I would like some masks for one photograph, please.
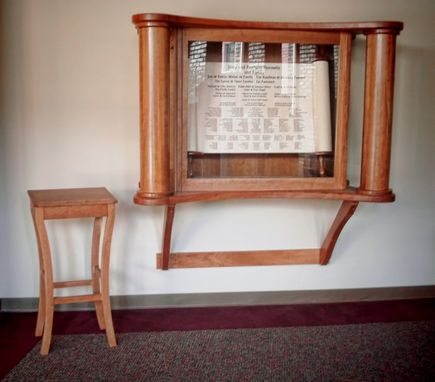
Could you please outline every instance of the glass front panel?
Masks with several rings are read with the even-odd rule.
[[[188,93],[187,138],[188,178],[275,177],[332,177],[334,165],[335,108],[338,71],[338,46],[284,43],[188,41]]]

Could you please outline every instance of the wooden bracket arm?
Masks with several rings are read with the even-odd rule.
[[[343,201],[339,209],[332,225],[329,230],[320,250],[320,256],[319,263],[322,265],[326,265],[329,261],[331,256],[337,240],[342,230],[347,222],[353,214],[356,209],[358,205],[358,202],[352,201]]]
[[[343,201],[321,247],[316,249],[269,250],[255,251],[209,252],[200,252],[170,253],[172,229],[175,212],[175,205],[166,205],[162,252],[157,254],[157,268],[164,270],[171,268],[187,268],[210,267],[274,265],[305,264],[317,264],[326,265],[329,261],[338,238],[343,228],[358,206],[358,202],[352,201]]]
[[[164,226],[163,244],[162,249],[162,255],[161,268],[164,270],[168,270],[169,266],[169,260],[171,243],[172,229],[175,211],[175,204],[166,206]]]

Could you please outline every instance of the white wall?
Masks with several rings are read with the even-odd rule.
[[[38,271],[36,244],[26,194],[26,189],[96,186],[105,185],[118,197],[119,203],[112,248],[111,291],[112,295],[325,289],[394,286],[428,285],[435,283],[435,167],[433,151],[435,147],[434,95],[435,31],[434,26],[435,2],[419,0],[314,1],[262,0],[237,1],[229,0],[160,0],[138,1],[104,0],[6,0],[1,3],[1,34],[0,218],[0,297],[28,297],[37,295]],[[156,270],[154,253],[159,250],[162,233],[162,209],[137,206],[132,201],[139,175],[138,124],[138,60],[137,35],[130,20],[132,13],[163,12],[191,16],[275,21],[404,20],[405,28],[398,40],[391,186],[397,194],[396,203],[383,205],[361,204],[340,237],[330,264],[325,267],[315,265],[176,270],[165,272]],[[251,200],[182,205],[178,207],[172,244],[175,250],[193,250],[314,247],[319,245],[338,206],[337,202],[283,201],[261,201]],[[78,277],[86,271],[87,250],[90,246],[90,223],[50,221],[49,228],[55,255],[62,258],[62,268],[57,262],[54,266],[59,277]],[[356,131],[351,137],[351,148],[360,140],[361,108],[352,105],[351,122]],[[360,91],[364,82],[356,59],[352,84]],[[358,170],[358,155],[351,155],[349,166],[352,178]],[[360,102],[361,94],[355,94],[351,100]],[[362,48],[354,58],[362,58]]]

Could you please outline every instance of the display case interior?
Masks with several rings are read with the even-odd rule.
[[[181,34],[178,59],[182,68],[181,127],[177,125],[179,153],[176,160],[182,167],[175,186],[180,191],[207,191],[213,185],[213,189],[222,191],[313,189],[343,190],[346,186],[347,134],[350,64],[351,34],[339,34],[326,31],[299,31],[265,30],[260,34],[258,30],[185,28]]]
[[[188,166],[187,177],[192,178],[246,177],[332,177],[334,172],[334,153],[335,121],[337,94],[339,45],[286,43],[196,41],[188,41],[188,121],[187,154]]]

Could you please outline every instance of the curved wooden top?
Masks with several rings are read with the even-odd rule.
[[[136,14],[132,16],[132,20],[137,28],[156,26],[200,27],[240,29],[270,29],[281,30],[304,31],[323,31],[350,32],[354,34],[381,33],[386,32],[395,34],[399,34],[403,27],[403,23],[396,21],[347,22],[265,22],[215,19],[198,18],[164,14],[144,13],[142,14]]]

